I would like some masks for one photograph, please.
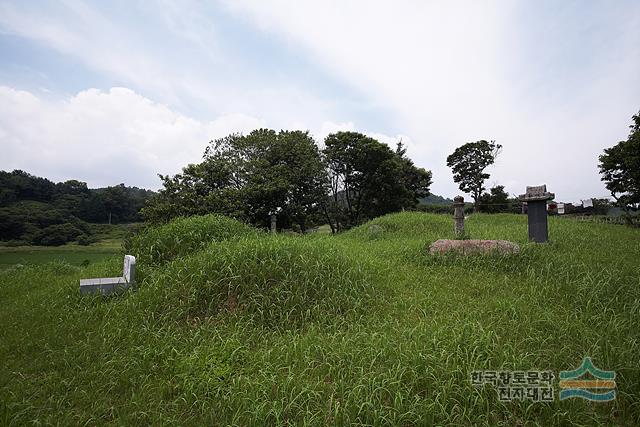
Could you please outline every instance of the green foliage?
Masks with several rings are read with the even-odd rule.
[[[89,235],[83,233],[77,237],[77,241],[79,245],[84,246],[88,246],[97,241],[95,238]]]
[[[209,246],[212,242],[247,236],[258,232],[240,221],[218,215],[211,214],[203,216],[196,216],[185,218],[178,218],[164,225],[149,226],[133,236],[125,240],[124,249],[126,253],[136,256],[142,265],[159,265],[192,253]]]
[[[491,176],[484,172],[487,167],[493,164],[502,147],[494,141],[489,142],[485,140],[467,143],[457,148],[452,154],[447,157],[447,164],[452,170],[455,182],[458,183],[461,191],[471,194],[476,208],[477,209],[479,205],[481,195],[484,190],[483,182]]]
[[[447,205],[451,205],[453,202],[453,200],[442,196],[431,194],[427,196],[419,199],[419,204],[428,205],[440,205],[438,206]]]
[[[504,191],[504,186],[500,185],[496,185],[490,189],[490,193],[485,193],[480,197],[478,209],[480,212],[491,213],[510,212],[515,201],[511,201],[507,192]]]
[[[0,171],[0,206],[7,206],[15,201],[24,200],[31,200],[35,201],[48,202],[52,200],[54,196],[56,188],[55,184],[47,179],[33,176],[22,170],[15,170],[11,172]]]
[[[640,113],[633,116],[634,123],[630,126],[631,130],[627,141],[621,141],[613,147],[605,149],[603,154],[599,156],[599,167],[602,180],[617,202],[618,206],[622,207],[627,213],[627,218],[630,218],[629,213],[630,209],[637,210],[640,205]]]
[[[91,233],[91,229],[85,221],[106,222],[111,218],[113,223],[139,220],[138,212],[151,193],[150,191],[127,187],[122,184],[118,186],[92,190],[87,188],[86,183],[74,180],[58,183],[54,183],[46,179],[33,176],[23,171],[17,170],[10,173],[0,170],[0,241],[17,240],[21,242],[33,244],[60,245],[75,239],[73,228],[78,229],[88,237]],[[70,227],[61,227],[64,223]]]
[[[0,209],[0,240],[19,240],[29,244],[53,246],[61,245],[67,242],[72,241],[81,233],[90,234],[91,230],[85,222],[72,215],[68,211],[53,208],[45,202],[29,201],[21,201]]]
[[[328,221],[333,231],[340,231],[373,217],[416,206],[418,197],[426,197],[431,183],[431,172],[415,166],[407,156],[405,148],[399,143],[395,152],[375,139],[353,132],[341,132],[327,136],[322,154],[308,132],[260,129],[245,135],[231,135],[212,142],[206,149],[203,162],[185,167],[181,173],[174,176],[161,176],[164,188],[143,209],[145,220],[151,223],[163,223],[174,217],[218,213],[246,221],[258,227],[268,227],[271,213],[277,212],[277,227],[299,230],[303,233],[311,226]]]
[[[86,183],[76,180],[54,183],[45,178],[37,177],[20,170],[10,172],[0,171],[0,207],[10,207],[16,203],[26,201],[46,203],[47,208],[58,210],[86,221],[95,222],[107,222],[111,212],[112,222],[134,222],[140,220],[138,212],[152,192],[134,187],[125,187],[123,183],[117,186],[95,189],[88,189]]]
[[[356,132],[339,132],[326,136],[323,153],[328,166],[330,196],[323,205],[325,216],[334,232],[344,230],[372,218],[407,208],[415,208],[419,198],[428,196],[432,175],[430,171],[416,167],[406,155],[406,150],[400,142],[395,152],[386,145],[372,138]]]
[[[140,212],[147,200],[155,194],[154,192],[136,187],[126,187],[123,183],[119,185],[89,190],[88,196],[82,198],[78,203],[78,217],[89,222],[113,224],[139,222],[142,218]]]
[[[51,225],[39,231],[34,237],[32,243],[37,245],[48,246],[59,246],[71,241],[74,241],[79,235],[83,234],[83,230],[69,223],[59,224]]]
[[[177,216],[199,215],[209,213],[223,214],[247,221],[259,227],[267,227],[271,213],[281,208],[278,217],[278,227],[286,227],[295,222],[304,232],[318,204],[324,196],[325,172],[318,148],[308,132],[296,131],[276,131],[260,128],[247,135],[230,135],[212,142],[207,148],[202,163],[185,167],[181,173],[174,176],[161,176],[164,187],[144,210],[145,220],[154,223],[165,222]]]
[[[63,263],[17,267],[0,273],[0,361],[0,423],[11,425],[467,425],[636,425],[640,415],[640,372],[636,369],[639,351],[640,289],[638,285],[639,230],[614,225],[586,223],[550,216],[548,245],[529,244],[524,215],[475,213],[464,223],[475,239],[507,239],[522,245],[518,256],[430,257],[427,246],[437,239],[454,237],[451,217],[409,212],[383,216],[339,235],[271,236],[265,233],[211,242],[171,263],[152,266],[140,260],[141,277],[138,290],[115,298],[82,298],[77,294],[80,277],[111,277],[122,272],[122,256],[76,268]],[[600,405],[576,399],[553,403],[499,402],[496,388],[471,386],[470,373],[474,370],[565,370],[575,368],[587,354],[599,368],[616,371],[617,401]]]

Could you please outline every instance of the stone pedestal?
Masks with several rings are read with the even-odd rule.
[[[529,240],[538,243],[542,243],[547,242],[548,238],[547,207],[547,201],[553,199],[555,195],[546,191],[546,185],[540,186],[527,186],[525,195],[519,195],[519,200],[527,204],[528,222],[528,230]]]
[[[456,238],[460,238],[464,236],[464,198],[460,196],[456,196],[454,199],[453,207],[454,205],[454,230]]]

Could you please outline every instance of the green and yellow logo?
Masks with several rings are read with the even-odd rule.
[[[559,385],[561,389],[559,396],[560,400],[563,400],[576,397],[598,402],[602,402],[614,400],[616,396],[616,391],[615,372],[602,370],[594,366],[590,357],[585,357],[581,366],[574,370],[560,372],[560,380]],[[588,373],[592,378],[581,378]]]

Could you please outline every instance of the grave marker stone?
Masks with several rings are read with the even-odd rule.
[[[464,236],[464,198],[461,196],[456,196],[453,203],[454,209],[454,230],[456,238],[460,238]]]
[[[547,192],[545,184],[540,186],[527,186],[525,194],[519,196],[519,200],[527,204],[528,224],[528,230],[529,240],[539,243],[547,242],[548,238],[547,207],[547,201],[551,200],[555,197],[554,193]]]

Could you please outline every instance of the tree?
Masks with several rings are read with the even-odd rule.
[[[502,148],[501,144],[496,144],[493,140],[489,142],[484,140],[473,142],[469,142],[457,148],[452,154],[447,157],[447,164],[452,170],[454,177],[454,181],[459,184],[460,191],[471,194],[474,201],[474,210],[479,211],[479,200],[482,193],[485,189],[483,185],[485,181],[490,175],[484,172],[486,168],[494,163]]]
[[[270,163],[278,165],[273,172],[277,182],[284,182],[281,214],[298,224],[302,232],[306,232],[307,224],[307,219],[318,211],[327,191],[327,178],[326,169],[317,145],[308,132],[294,131],[281,131],[278,137],[278,145],[271,152]]]
[[[173,177],[161,176],[164,188],[148,205],[144,210],[145,219],[155,222],[165,221],[179,215],[191,215],[215,212],[235,217],[259,226],[268,226],[269,214],[279,208],[278,226],[287,226],[295,222],[304,233],[308,225],[309,218],[318,208],[325,194],[326,172],[318,147],[308,132],[296,131],[275,131],[267,129],[258,129],[247,135],[234,134],[211,142],[205,151],[202,163],[185,167],[182,173]]]
[[[173,176],[165,175],[159,175],[163,185],[163,189],[150,199],[142,210],[144,220],[153,223],[165,222],[175,217],[182,216],[202,215],[208,213],[217,213],[245,220],[239,188],[232,184],[232,173],[228,163],[220,159],[210,159],[199,164],[190,164],[183,168],[182,173]]]
[[[611,192],[612,197],[616,200],[616,204],[624,210],[628,221],[631,222],[631,217],[630,213],[631,209],[637,210],[640,204],[640,112],[632,117],[633,123],[630,127],[631,131],[627,140],[618,142],[615,146],[605,149],[603,154],[599,156],[599,167],[602,181],[604,181],[607,189]]]
[[[404,147],[400,143],[395,152],[386,145],[368,136],[355,132],[340,132],[326,136],[323,152],[328,169],[330,197],[326,199],[323,208],[326,218],[334,232],[353,226],[374,217],[416,206],[418,198],[428,195],[431,178],[431,172],[415,166],[411,160],[406,157]]]
[[[492,213],[505,212],[509,211],[509,195],[504,190],[504,186],[500,185],[496,185],[490,189],[490,193],[485,193],[481,195],[479,203],[479,209],[481,212]]]

